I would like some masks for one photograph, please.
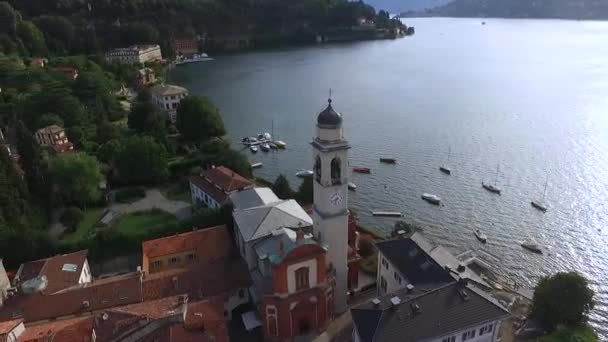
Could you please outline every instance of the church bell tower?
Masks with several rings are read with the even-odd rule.
[[[317,116],[317,133],[311,144],[313,148],[314,174],[314,208],[313,212],[314,230],[315,235],[323,245],[328,245],[328,262],[335,271],[336,284],[335,289],[335,313],[341,313],[347,310],[348,242],[348,151],[351,145],[344,139],[342,124],[342,115],[335,111],[332,106],[332,100],[328,99],[328,106]]]

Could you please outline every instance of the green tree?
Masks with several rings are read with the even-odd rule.
[[[51,163],[51,173],[53,178],[53,182],[57,188],[59,194],[63,199],[65,203],[78,205],[79,206],[84,206],[99,200],[101,195],[99,185],[103,179],[100,168],[99,162],[94,157],[81,153],[76,154],[63,154],[54,158]]]
[[[128,42],[131,44],[153,44],[158,42],[159,38],[159,33],[157,29],[149,24],[140,22],[135,23],[131,24],[126,28],[127,32]]]
[[[153,138],[149,137],[134,136],[127,139],[123,142],[123,147],[121,148],[115,161],[119,176],[122,180],[129,184],[149,184],[159,183],[164,181],[168,178],[167,154],[164,146],[156,142]]]
[[[223,121],[219,111],[208,98],[203,98],[195,96],[190,96],[181,100],[177,110],[177,120],[176,125],[182,136],[185,141],[198,143],[214,137],[219,137],[225,135],[225,130]]]
[[[304,178],[298,190],[297,196],[297,200],[302,204],[309,204],[313,203],[314,198],[313,189],[313,182],[312,177],[308,177]]]
[[[116,139],[112,139],[100,146],[97,152],[97,156],[99,160],[105,163],[113,163],[116,159],[120,153],[122,146],[121,141]]]
[[[48,167],[46,162],[44,159],[42,149],[34,137],[31,131],[29,131],[23,122],[18,121],[16,127],[17,145],[17,149],[19,152],[21,164],[23,167],[28,187],[32,193],[44,198],[48,196],[49,187],[47,180]]]
[[[17,23],[17,35],[20,39],[30,56],[42,56],[46,54],[47,50],[45,42],[43,33],[37,28],[35,24],[29,21],[21,21]]]
[[[27,227],[29,226],[29,217],[31,213],[29,202],[29,195],[26,186],[16,172],[14,160],[9,156],[7,150],[3,148],[0,151],[0,189],[3,189],[0,192],[0,222],[13,229]]]
[[[81,209],[77,207],[68,207],[63,213],[60,218],[60,222],[66,227],[67,227],[69,232],[75,232],[79,224],[83,219],[84,215]]]
[[[273,191],[279,198],[284,199],[288,199],[292,197],[292,190],[287,179],[284,175],[280,174],[276,179],[271,188]]]
[[[7,36],[14,35],[16,34],[18,22],[21,20],[21,16],[19,12],[14,9],[9,3],[5,1],[0,1],[0,32],[7,33]]]
[[[121,108],[116,97],[111,94],[111,82],[105,75],[99,72],[84,72],[79,75],[73,85],[73,93],[88,109],[94,116],[98,122],[102,122],[111,117],[115,117],[117,112],[121,111]]]
[[[561,325],[571,326],[577,326],[587,322],[589,312],[594,308],[594,291],[590,289],[587,279],[579,273],[573,272],[567,273],[558,273],[552,276],[542,278],[535,289],[530,317],[541,323],[545,329],[552,331]]]
[[[62,127],[63,127],[64,123],[62,118],[59,116],[55,114],[45,114],[39,117],[36,127],[41,128],[46,127],[52,125],[56,125]]]
[[[44,15],[34,19],[34,22],[39,29],[43,32],[45,40],[50,50],[59,54],[66,54],[71,50],[74,40],[75,40],[76,30],[74,26],[69,20],[62,16],[52,16]]]
[[[136,102],[128,116],[128,127],[139,133],[154,132],[158,130],[161,123],[164,128],[164,119],[162,114],[154,104],[147,102]]]

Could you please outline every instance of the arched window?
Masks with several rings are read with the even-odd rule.
[[[296,285],[296,291],[309,288],[309,268],[307,267],[301,267],[295,271]]]
[[[322,170],[321,165],[321,160],[319,156],[317,156],[316,159],[314,166],[315,177],[317,182],[320,182],[321,180],[321,174]]]
[[[339,158],[334,158],[331,162],[331,177],[332,183],[333,185],[338,184],[340,184],[341,180],[341,162]]]
[[[267,324],[267,328],[269,335],[275,336],[278,335],[277,326],[277,312],[276,307],[272,305],[268,305],[266,308]]]

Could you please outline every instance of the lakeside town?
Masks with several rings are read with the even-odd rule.
[[[0,229],[0,341],[449,341],[555,341],[569,329],[595,335],[585,321],[593,305],[593,294],[584,278],[575,273],[561,273],[543,279],[536,288],[524,288],[495,271],[499,263],[492,255],[471,252],[456,254],[424,237],[424,229],[398,220],[390,236],[359,224],[356,211],[349,206],[349,133],[344,127],[339,98],[330,98],[309,126],[317,132],[310,143],[313,164],[296,192],[282,175],[275,182],[253,177],[252,164],[227,141],[220,110],[208,99],[193,95],[184,87],[166,83],[166,73],[182,61],[202,57],[206,40],[198,36],[170,40],[175,58],[165,58],[159,44],[140,44],[107,50],[102,58],[41,56],[3,56],[0,61],[1,149],[3,195]],[[351,39],[319,36],[318,43]],[[357,18],[357,26],[375,25],[367,18]],[[414,33],[412,27],[390,39]],[[575,300],[561,297],[578,290]]]

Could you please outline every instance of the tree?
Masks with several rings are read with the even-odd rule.
[[[181,100],[177,110],[177,127],[185,141],[198,143],[214,137],[219,137],[225,135],[225,130],[223,121],[219,111],[211,102],[208,98],[203,98],[195,96],[190,96]]]
[[[4,32],[9,35],[13,35],[16,33],[17,23],[21,20],[21,16],[18,11],[15,10],[9,3],[5,1],[0,1],[0,32]]]
[[[279,198],[284,199],[288,199],[292,197],[292,190],[287,179],[284,175],[280,174],[276,179],[272,186],[272,190]]]
[[[126,28],[127,32],[126,32],[129,44],[153,44],[157,43],[159,38],[159,34],[158,30],[154,27],[146,23],[138,22],[131,24]]]
[[[73,93],[88,109],[94,115],[98,122],[102,122],[109,117],[115,117],[117,112],[121,111],[120,105],[116,97],[111,94],[111,82],[105,75],[99,72],[82,72],[73,84]]]
[[[34,138],[32,132],[28,130],[24,123],[18,120],[16,127],[17,143],[17,150],[19,151],[20,159],[22,165],[25,173],[25,178],[30,192],[44,198],[48,196],[49,187],[47,181],[48,166],[43,157],[42,149],[38,143]]]
[[[313,186],[313,181],[312,177],[308,177],[304,178],[298,190],[297,196],[297,200],[302,204],[309,204],[313,203],[314,199]]]
[[[119,152],[115,162],[120,178],[127,183],[132,184],[142,184],[159,183],[165,181],[169,175],[167,163],[167,154],[165,148],[150,137],[133,136],[127,139],[123,142],[123,146]]]
[[[46,54],[47,50],[43,34],[36,26],[36,25],[29,21],[21,21],[17,23],[17,35],[20,39],[30,56],[41,56]]]
[[[101,161],[105,163],[111,163],[115,161],[119,154],[122,148],[121,141],[116,139],[112,139],[100,146],[97,152],[97,158]]]
[[[160,130],[164,135],[165,131],[165,120],[163,115],[153,103],[149,102],[137,102],[128,115],[128,127],[139,133],[158,133]]]
[[[558,273],[552,276],[542,278],[535,289],[530,317],[541,323],[545,329],[552,331],[561,325],[572,326],[576,326],[586,322],[589,312],[594,308],[594,291],[590,289],[587,279],[579,273],[573,272],[567,273]]]
[[[100,168],[99,162],[93,157],[83,153],[76,154],[63,154],[54,158],[51,163],[51,172],[54,184],[57,188],[58,193],[63,199],[65,203],[83,206],[96,201],[100,200],[101,192],[99,186],[103,179]]]
[[[60,222],[66,227],[67,227],[69,232],[75,232],[79,224],[83,219],[84,215],[81,209],[77,207],[68,207],[63,213],[60,218]]]
[[[45,40],[50,50],[56,53],[62,54],[66,54],[71,50],[76,33],[76,30],[74,26],[69,20],[62,16],[52,16],[45,15],[35,18],[34,22],[39,29],[43,32]]]
[[[41,116],[40,117],[36,126],[37,128],[41,128],[46,127],[52,125],[56,125],[61,127],[65,126],[62,118],[55,114],[45,114]]]
[[[31,212],[29,204],[29,195],[26,186],[17,174],[14,160],[8,154],[7,149],[0,148],[0,189],[3,189],[0,192],[0,222],[13,229],[18,228],[29,227],[29,219]]]

